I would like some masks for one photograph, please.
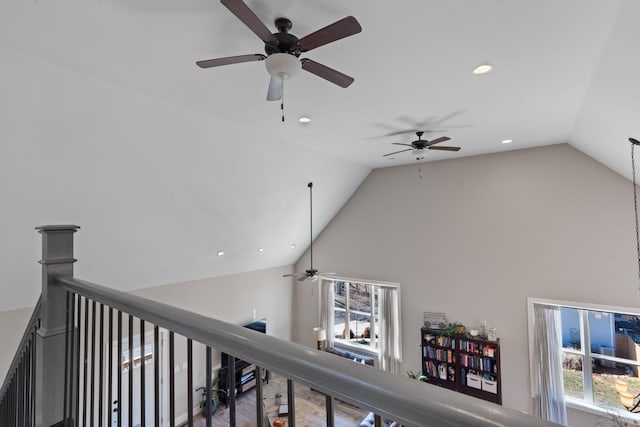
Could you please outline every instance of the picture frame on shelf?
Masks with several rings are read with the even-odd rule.
[[[423,325],[425,328],[436,329],[446,329],[448,325],[446,313],[428,312],[423,312]]]

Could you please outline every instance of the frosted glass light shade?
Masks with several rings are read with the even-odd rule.
[[[274,53],[265,59],[265,65],[267,70],[270,75],[278,77],[284,80],[295,76],[301,69],[301,61],[294,55],[283,53]]]
[[[413,149],[415,150],[411,151],[412,156],[413,156],[418,159],[424,158],[426,151],[425,149]]]

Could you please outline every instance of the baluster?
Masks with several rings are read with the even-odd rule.
[[[129,314],[128,317],[128,352],[129,356],[128,383],[128,425],[129,427],[133,426],[133,406],[134,392],[133,388],[134,376],[133,377],[134,369],[134,358],[133,354],[134,346],[134,339],[133,316]]]
[[[169,333],[169,393],[169,406],[170,412],[169,416],[170,420],[170,425],[175,426],[175,384],[174,367],[175,363],[174,358],[174,334],[171,330]]]
[[[229,363],[228,370],[229,368],[227,386],[228,390],[229,418],[231,427],[236,427],[236,369],[235,356],[230,354],[229,357]]]
[[[65,364],[64,387],[63,425],[66,427],[68,424],[69,409],[70,395],[70,359],[71,355],[70,344],[72,337],[70,324],[72,293],[67,290],[66,312],[67,316],[66,320],[65,353]]]
[[[75,365],[74,374],[75,390],[73,399],[74,401],[75,425],[80,425],[80,355],[81,319],[81,310],[82,298],[80,295],[76,295],[76,310],[75,314],[76,320],[73,327],[78,331],[75,335],[75,348],[74,352],[75,356]]]
[[[288,427],[295,427],[295,396],[294,383],[291,379],[287,379],[287,395],[288,403],[287,401],[288,407]]]
[[[211,388],[212,380],[212,359],[211,361],[212,354],[212,350],[210,346],[207,346],[206,349],[205,361],[206,371],[205,375],[206,377],[206,397],[205,397],[207,404],[212,401],[212,392]],[[206,427],[212,427],[212,411],[208,410],[206,413],[208,414],[206,420]]]
[[[193,427],[193,368],[192,364],[193,352],[193,346],[192,341],[189,337],[187,340],[187,364],[188,368],[187,373],[187,399],[188,427]]]
[[[108,406],[107,411],[108,415],[107,420],[107,427],[112,427],[113,421],[113,348],[113,308],[109,306],[108,317],[108,322],[107,363],[108,368],[107,375],[107,386],[108,400],[107,398]]]
[[[89,299],[85,297],[84,300],[84,305],[83,320],[84,326],[83,335],[84,339],[83,348],[83,382],[82,405],[83,406],[82,413],[82,425],[87,425],[87,403],[88,379],[87,375],[88,363],[88,325],[88,321],[89,317],[88,313],[89,309]]]
[[[115,403],[116,408],[115,409],[117,413],[116,415],[117,423],[118,427],[122,426],[122,370],[123,366],[122,361],[122,312],[118,309],[117,316],[117,352],[116,356],[117,360],[117,368],[116,372],[117,378],[117,399]]]
[[[140,392],[140,425],[145,427],[146,423],[145,392],[146,387],[145,378],[145,324],[144,320],[140,319],[140,324],[139,328],[141,361],[140,372],[140,385],[141,383]]]
[[[160,427],[160,385],[159,380],[160,376],[159,355],[160,355],[159,336],[159,327],[154,325],[154,350],[153,354],[154,368],[154,427]]]
[[[99,329],[99,358],[98,401],[98,427],[103,427],[103,394],[104,374],[103,376],[104,368],[104,344],[105,346],[104,337],[104,306],[101,302],[100,307],[100,315],[99,320],[100,324]]]
[[[261,426],[263,418],[263,393],[262,374],[262,370],[258,365],[255,368],[256,392],[256,424]]]
[[[90,393],[90,425],[93,426],[95,422],[95,414],[94,410],[95,406],[95,357],[96,331],[96,308],[97,304],[95,300],[92,300],[91,321],[91,331],[92,329],[91,338],[91,379],[90,384],[91,388]]]
[[[334,427],[334,416],[333,401],[333,397],[330,395],[326,395],[326,427]]]

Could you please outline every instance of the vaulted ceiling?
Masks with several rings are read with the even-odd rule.
[[[383,158],[397,147],[390,143],[414,141],[411,130],[424,129],[428,138],[448,135],[461,152],[429,152],[423,168],[431,161],[567,142],[625,176],[630,175],[628,136],[640,136],[640,35],[634,28],[640,5],[637,1],[538,0],[534,1],[480,0],[335,1],[247,0],[247,4],[271,30],[277,16],[293,20],[293,33],[301,37],[343,17],[353,14],[364,28],[361,33],[314,50],[304,55],[356,78],[346,90],[305,72],[286,82],[283,124],[279,103],[265,101],[269,77],[260,61],[204,70],[194,66],[196,60],[263,52],[263,43],[217,0],[6,0],[0,3],[0,147],[0,188],[2,236],[0,240],[0,310],[33,304],[39,291],[39,237],[33,228],[39,224],[74,223],[83,226],[77,237],[78,276],[114,287],[131,289],[294,263],[308,246],[308,181],[314,181],[314,234],[318,233],[342,207],[371,169],[417,163],[409,154]],[[470,71],[484,62],[494,66],[490,73],[477,76]],[[304,126],[296,121],[303,114],[313,120]]]

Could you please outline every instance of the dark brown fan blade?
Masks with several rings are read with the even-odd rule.
[[[346,75],[338,71],[319,63],[307,58],[301,59],[303,69],[335,84],[343,88],[347,87],[353,83],[354,78]]]
[[[300,274],[298,278],[296,279],[301,282],[306,280],[308,280],[306,279],[310,277],[305,274]]]
[[[412,129],[408,129],[406,130],[402,130],[396,131],[382,135],[382,137],[396,136],[406,134],[414,134],[418,131],[421,131],[425,133],[428,133],[443,132],[447,130],[441,129],[428,130]]]
[[[458,147],[440,146],[429,146],[428,149],[433,150],[437,150],[454,151],[458,151],[462,148]]]
[[[266,43],[273,43],[277,42],[277,39],[264,24],[246,4],[241,0],[221,0],[221,3],[226,7],[262,40]]]
[[[393,145],[399,145],[406,146],[410,147],[415,148],[413,145],[404,143],[390,143]]]
[[[427,144],[426,142],[426,146],[430,146],[433,145],[450,140],[450,138],[449,137],[443,136],[430,141]]]
[[[352,16],[348,16],[336,22],[314,32],[300,39],[298,42],[302,52],[306,52],[316,48],[338,40],[358,33],[363,30],[357,20]]]
[[[384,157],[396,154],[407,151],[411,151],[413,149],[404,149],[406,150],[402,150],[395,152],[389,153],[382,156]]]
[[[250,54],[248,55],[244,55],[228,57],[207,60],[197,61],[196,64],[201,68],[208,68],[226,65],[246,62],[257,61],[261,61],[267,58],[266,56],[261,54]]]

